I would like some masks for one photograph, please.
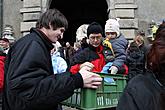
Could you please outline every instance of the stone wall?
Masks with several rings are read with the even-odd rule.
[[[107,0],[109,7],[109,18],[120,18],[119,24],[120,22],[121,31],[125,36],[128,39],[132,39],[135,35],[135,30],[138,29],[138,18],[136,18],[135,14],[135,10],[137,10],[137,6],[134,1],[135,0],[109,0],[108,2]]]
[[[3,0],[0,0],[0,35],[2,35],[3,27],[2,29],[3,25]]]
[[[110,11],[109,16],[110,18],[115,17],[120,17],[121,19],[120,23],[122,31],[127,38],[131,38],[134,36],[136,28],[140,29],[143,29],[147,33],[148,24],[153,20],[157,22],[161,22],[161,19],[165,19],[164,7],[165,1],[165,0],[159,0],[159,2],[154,0],[106,0],[109,7],[110,8],[106,9]],[[41,12],[45,11],[49,4],[50,4],[51,0],[4,0],[3,3],[3,27],[7,24],[8,24],[12,25],[15,33],[15,36],[18,38],[22,36],[22,33],[26,34],[28,32],[29,28],[35,25],[36,21],[36,20],[40,15]]]
[[[20,7],[21,9],[23,5],[23,1],[19,0],[3,0],[3,28],[2,26],[3,30],[6,25],[11,25],[13,27],[14,35],[16,38],[20,38],[22,36],[20,32],[20,21],[22,21],[22,15],[20,13]]]
[[[125,38],[132,39],[133,36],[134,38],[135,33],[135,29],[139,28],[138,27],[138,20],[135,16],[135,10],[137,9],[137,5],[135,5],[133,0],[107,0],[107,3],[109,6],[108,10],[110,10],[109,16],[110,18],[114,18],[118,17],[122,19],[120,21],[121,29],[122,33],[127,37]],[[40,15],[40,13],[45,10],[47,6],[46,5],[48,1],[44,0],[31,0],[31,2],[28,1],[30,0],[24,0],[23,3],[23,8],[19,11],[22,13],[23,17],[23,21],[21,23],[21,31],[23,34],[27,34],[30,28],[36,25],[36,21]]]
[[[20,30],[23,34],[24,35],[28,33],[29,33],[29,31],[31,27],[35,27],[37,19],[38,19],[41,13],[45,11],[47,6],[46,7],[47,3],[47,0],[30,0],[30,3],[29,0],[23,0],[23,7],[24,8],[20,9],[20,13],[23,15],[23,19],[21,23],[20,22],[21,28]]]

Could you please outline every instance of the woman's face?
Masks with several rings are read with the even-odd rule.
[[[97,47],[101,44],[102,34],[100,33],[98,34],[90,34],[89,37],[89,44],[93,46],[93,47]]]

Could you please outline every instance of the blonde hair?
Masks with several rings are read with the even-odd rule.
[[[144,43],[144,39],[143,36],[139,35],[137,35],[134,39],[135,42],[139,45],[143,44]]]

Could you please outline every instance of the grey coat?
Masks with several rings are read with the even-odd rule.
[[[113,63],[113,66],[115,66],[119,68],[125,63],[126,59],[126,51],[128,44],[128,42],[125,37],[121,34],[120,35],[120,36],[114,39],[111,39],[110,41],[112,45],[113,50],[115,54],[115,59]]]

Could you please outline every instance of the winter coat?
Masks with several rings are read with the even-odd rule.
[[[65,59],[67,63],[68,66],[70,66],[70,60],[73,56],[75,51],[73,47],[71,46],[67,47],[64,48],[65,52]]]
[[[145,53],[141,50],[140,49],[140,48],[132,43],[132,46],[129,47],[127,54],[126,63],[129,68],[128,71],[129,69],[128,76],[128,80],[129,80],[135,76],[139,74],[144,74],[145,70]]]
[[[91,62],[94,66],[93,70],[91,71],[96,72],[101,72],[102,69],[105,64],[105,60],[102,52],[103,50],[103,48],[101,44],[100,46],[96,48],[90,45],[88,45],[90,46],[82,50],[78,53],[74,55],[71,59],[71,66],[70,70],[73,74],[77,73],[78,70],[79,72],[79,68],[82,63],[87,62]]]
[[[5,60],[5,56],[0,56],[0,92],[2,92],[4,79],[4,66]]]
[[[124,64],[126,60],[126,51],[128,44],[128,42],[125,37],[121,34],[120,35],[120,36],[114,39],[110,39],[110,42],[112,45],[113,50],[115,54],[115,58],[113,62],[113,66],[115,66],[119,68],[122,67],[123,63]]]
[[[74,89],[81,87],[83,87],[83,80],[80,74],[78,72],[76,75],[72,75],[68,72],[64,74],[58,74],[54,75],[53,73],[53,69],[51,59],[50,51],[53,47],[52,43],[48,40],[44,33],[36,29],[33,28],[30,30],[30,34],[27,35],[18,40],[10,49],[7,57],[7,61],[5,65],[5,78],[3,96],[3,110],[56,110],[58,104],[68,98],[74,93]]]
[[[143,75],[144,74],[140,74],[131,79],[128,83],[121,96],[116,110],[164,110],[164,104],[162,103],[165,103],[165,86],[164,86],[156,79],[155,75],[151,72],[147,71],[147,73]]]

